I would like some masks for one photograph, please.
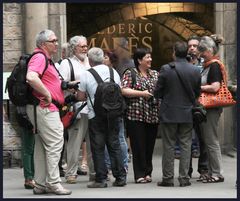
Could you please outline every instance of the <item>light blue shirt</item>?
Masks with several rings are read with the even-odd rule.
[[[98,85],[95,79],[92,74],[88,71],[85,71],[84,73],[80,75],[80,79],[79,90],[83,92],[87,92],[87,104],[89,109],[88,118],[91,119],[95,117],[95,114],[92,106],[93,103],[94,105],[94,95],[96,91],[97,85]],[[108,81],[110,80],[110,76],[109,67],[103,64],[102,64],[92,67],[92,68],[97,71],[97,72],[102,79],[104,81]],[[121,84],[119,75],[115,69],[113,69],[114,73],[114,80],[120,87],[120,83]],[[92,103],[90,101],[89,96],[90,96]]]

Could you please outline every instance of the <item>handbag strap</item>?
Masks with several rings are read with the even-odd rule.
[[[195,100],[194,96],[191,92],[190,90],[189,92],[183,81],[179,73],[175,67],[175,62],[172,62],[168,64],[172,69],[174,69],[183,87],[188,96],[189,100],[191,101],[194,106],[195,104]]]
[[[87,105],[87,102],[83,102],[81,105],[76,111],[73,116],[71,120],[71,123],[73,123],[81,110]]]

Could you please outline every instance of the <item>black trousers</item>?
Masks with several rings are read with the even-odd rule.
[[[119,123],[118,118],[112,119],[102,118],[97,116],[89,120],[89,132],[91,148],[94,165],[95,170],[96,174],[96,182],[105,182],[107,178],[107,168],[105,162],[105,153],[104,155],[105,146],[106,144],[109,154],[111,163],[111,167],[113,175],[117,180],[126,180],[126,171],[124,168],[122,156],[120,147],[119,138]]]
[[[156,137],[157,136],[158,124],[151,124],[138,121],[136,121],[126,120],[126,126],[127,132],[129,135],[133,159],[133,163],[134,177],[136,181],[138,178],[147,176],[147,175],[151,176],[153,168],[152,161],[152,159],[154,148]]]

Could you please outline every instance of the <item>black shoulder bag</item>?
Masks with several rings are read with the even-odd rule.
[[[187,93],[188,96],[193,105],[192,112],[193,120],[193,124],[196,125],[207,121],[207,117],[206,116],[207,112],[203,105],[196,101],[193,94],[189,91],[187,90],[186,86],[185,86],[183,81],[176,68],[175,67],[175,62],[174,64],[173,62],[169,64],[170,67],[175,70],[176,73],[183,87]]]

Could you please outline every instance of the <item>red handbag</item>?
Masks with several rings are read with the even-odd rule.
[[[233,98],[231,93],[228,89],[226,85],[227,78],[225,69],[223,63],[221,62],[217,59],[214,59],[207,63],[207,66],[214,62],[217,62],[220,66],[221,71],[223,76],[223,80],[221,83],[219,91],[217,93],[201,92],[201,94],[199,98],[199,102],[206,108],[223,107],[230,106],[236,104],[236,102]]]
[[[61,117],[61,120],[63,124],[64,128],[68,128],[71,124],[72,120],[74,116],[74,112],[72,111],[67,111],[65,115]]]
[[[75,112],[71,111],[70,110],[71,105],[69,104],[68,104],[61,106],[59,109],[60,117],[63,124],[64,128],[68,128],[70,125],[72,117],[73,119],[74,114],[74,113]]]
[[[70,110],[71,106],[71,104],[65,105],[59,110],[60,114],[60,117],[63,124],[64,128],[68,128],[69,127],[73,124],[74,124],[75,120],[76,120],[77,116],[82,109],[87,105],[87,102],[85,102],[75,111]]]

